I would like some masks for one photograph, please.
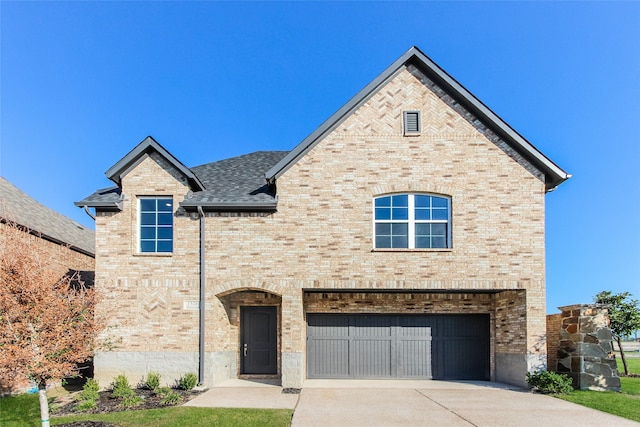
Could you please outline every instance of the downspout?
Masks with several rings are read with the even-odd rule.
[[[87,215],[89,215],[94,221],[96,220],[96,216],[90,211],[88,206],[86,205],[84,205],[83,208]]]
[[[204,385],[205,367],[205,288],[206,281],[205,280],[205,215],[201,206],[198,206],[198,211],[200,218],[200,281],[199,314],[199,383]]]

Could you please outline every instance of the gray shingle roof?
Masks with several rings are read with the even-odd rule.
[[[121,201],[121,189],[116,186],[101,189],[88,196],[82,200],[74,203],[76,206],[81,207],[87,206],[92,207],[99,207],[108,210],[108,209],[119,210]]]
[[[185,207],[202,206],[208,206],[221,208],[225,206],[232,207],[275,207],[276,200],[273,188],[268,186],[265,177],[265,172],[281,160],[289,152],[285,151],[260,151],[190,168],[207,189],[193,193],[181,204]]]
[[[41,204],[16,187],[4,178],[0,176],[0,217],[26,227],[33,231],[41,234],[46,238],[55,242],[67,244],[76,250],[94,256],[95,252],[95,232],[55,211]]]
[[[288,151],[259,151],[239,156],[193,167],[188,170],[207,189],[190,193],[180,205],[188,209],[194,209],[199,206],[209,210],[271,210],[276,208],[276,198],[272,187],[267,184],[264,173],[276,164],[287,155]],[[120,209],[121,191],[118,187],[111,187],[97,191],[84,199],[74,203],[80,207],[87,206],[102,209]]]

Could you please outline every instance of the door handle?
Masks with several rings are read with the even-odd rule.
[[[245,358],[247,355],[247,349],[248,351],[247,346],[247,344],[244,344],[244,353],[243,351]]]

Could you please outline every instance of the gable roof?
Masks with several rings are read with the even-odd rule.
[[[150,136],[148,136],[119,161],[105,172],[108,178],[113,181],[119,186],[121,186],[121,178],[125,175],[133,168],[147,155],[154,151],[164,158],[165,160],[186,177],[192,190],[197,191],[206,189],[200,181],[190,169],[185,166],[154,139]]]
[[[276,209],[277,203],[275,188],[267,183],[264,177],[264,172],[272,167],[286,155],[289,151],[259,151],[236,157],[213,162],[190,168],[184,168],[202,185],[202,190],[190,192],[180,204],[184,209],[191,210],[201,206],[204,210],[226,211],[271,211]],[[122,210],[122,197],[120,188],[115,186],[96,191],[82,200],[74,203],[79,207],[93,207],[102,210]],[[127,164],[135,165],[137,161],[132,159]],[[138,155],[144,151],[139,149]],[[114,165],[108,172],[115,168]]]
[[[281,176],[301,158],[320,142],[324,137],[338,126],[354,111],[370,99],[383,86],[411,64],[417,67],[465,108],[483,122],[515,150],[544,174],[546,190],[551,191],[571,176],[554,163],[536,148],[478,99],[416,47],[414,46],[392,64],[370,83],[337,111],[279,162],[266,172],[265,176],[268,182],[273,182]]]
[[[95,232],[63,215],[41,204],[16,187],[4,178],[0,176],[0,219],[12,221],[31,230],[31,232],[40,234],[44,239],[60,244],[64,244],[77,251],[93,257],[95,253]]]

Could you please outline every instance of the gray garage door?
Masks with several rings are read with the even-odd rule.
[[[396,378],[489,380],[489,315],[353,315],[307,314],[307,378]]]

